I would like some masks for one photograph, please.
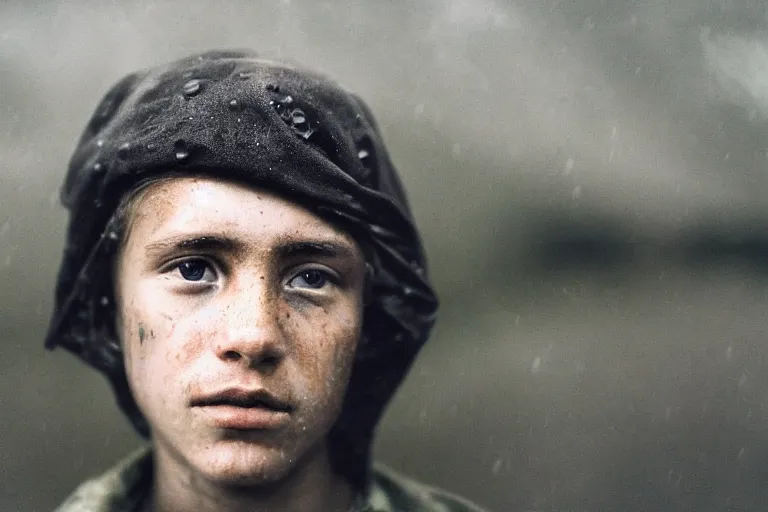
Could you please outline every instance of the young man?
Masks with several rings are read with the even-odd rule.
[[[63,346],[109,377],[122,410],[151,445],[100,477],[85,483],[58,509],[62,512],[351,511],[467,511],[479,509],[461,499],[409,480],[371,462],[370,450],[376,423],[434,323],[437,301],[426,276],[424,254],[400,181],[389,159],[371,115],[362,101],[330,80],[294,66],[262,60],[250,52],[209,52],[127,76],[106,95],[88,124],[71,161],[61,200],[72,213],[47,347]]]

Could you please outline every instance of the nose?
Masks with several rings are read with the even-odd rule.
[[[262,371],[270,371],[276,368],[285,357],[286,350],[284,329],[280,322],[280,305],[277,294],[270,291],[262,279],[257,284],[232,290],[228,295],[226,303],[223,307],[224,313],[225,333],[217,347],[217,357],[228,362],[239,362]]]

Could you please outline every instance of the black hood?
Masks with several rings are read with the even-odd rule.
[[[427,278],[425,257],[401,183],[385,149],[374,120],[364,102],[329,79],[293,65],[264,60],[247,51],[228,51],[203,53],[125,77],[106,94],[88,124],[73,155],[60,199],[71,215],[56,291],[55,309],[45,346],[66,348],[109,377],[121,408],[145,437],[149,430],[128,389],[119,342],[115,334],[111,270],[117,246],[113,215],[122,198],[144,180],[170,172],[204,173],[271,190],[347,230],[367,248],[367,263],[371,266],[370,297],[364,312],[363,335],[342,412],[330,435],[334,468],[359,488],[367,482],[372,436],[384,408],[408,370],[433,325],[438,302]]]

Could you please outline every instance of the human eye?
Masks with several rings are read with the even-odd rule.
[[[298,288],[319,290],[325,287],[329,284],[334,284],[336,281],[333,275],[329,272],[321,269],[313,268],[308,268],[300,271],[288,281],[288,286],[292,288]]]
[[[210,283],[215,282],[218,276],[216,271],[210,263],[204,259],[200,258],[192,258],[176,263],[172,269],[176,273],[183,279],[190,282]]]

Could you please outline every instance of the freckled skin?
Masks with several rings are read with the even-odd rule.
[[[149,421],[156,454],[158,494],[175,485],[200,493],[198,506],[214,494],[222,504],[220,492],[234,486],[268,487],[293,481],[313,489],[333,485],[325,438],[340,412],[362,326],[364,267],[362,252],[350,236],[293,203],[268,193],[217,180],[189,177],[154,184],[139,200],[119,259],[115,278],[120,332],[129,384],[140,409]],[[234,431],[212,427],[190,404],[190,397],[235,386],[261,387],[294,406],[286,427],[269,431]],[[152,250],[153,245],[181,235],[230,237],[241,245],[231,252]],[[350,250],[335,256],[281,256],[277,248],[291,242],[320,240],[332,241]],[[321,289],[308,288],[294,277],[307,267],[325,269],[338,278],[338,283],[327,282]],[[196,258],[212,262],[203,282],[189,282],[180,271],[179,262]],[[149,331],[152,343],[142,343]]]

